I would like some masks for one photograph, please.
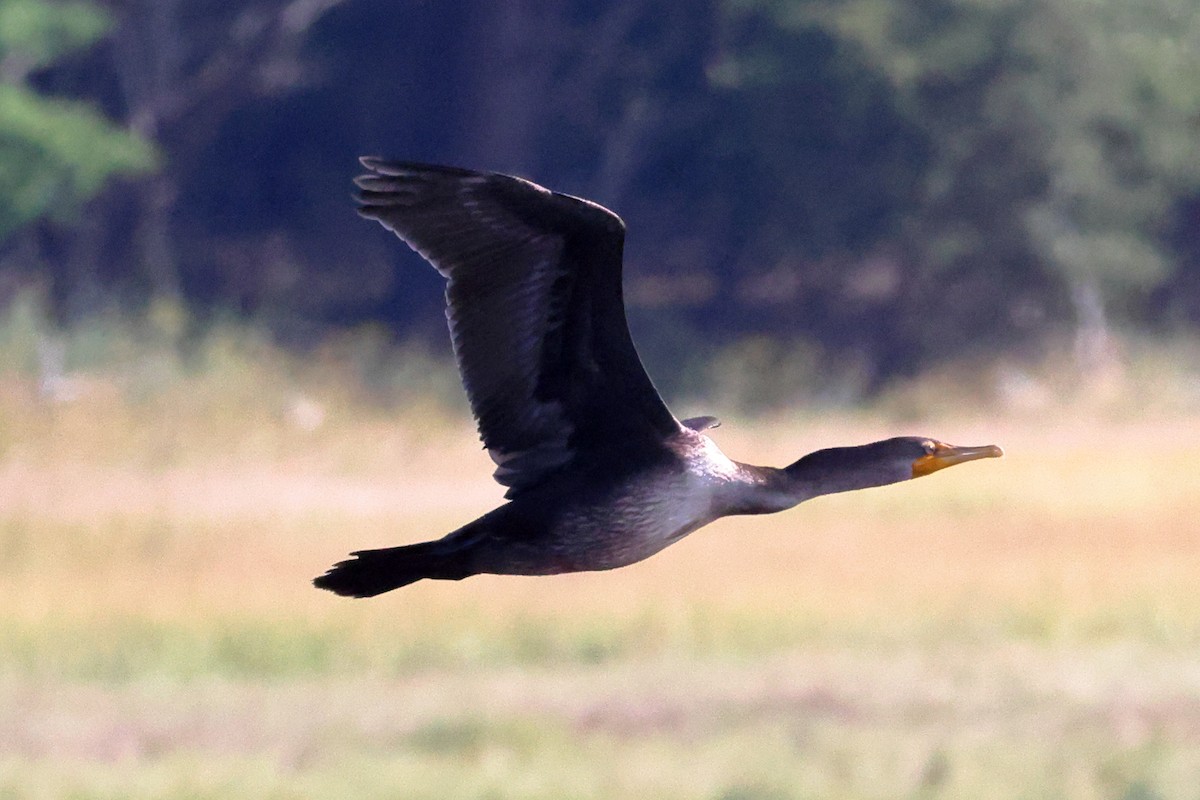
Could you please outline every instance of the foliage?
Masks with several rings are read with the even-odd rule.
[[[152,148],[144,142],[117,128],[83,103],[47,99],[20,87],[0,85],[0,197],[0,240],[31,220],[47,214],[65,223],[77,211],[80,203],[98,192],[110,177],[142,173],[152,168],[155,162]]]
[[[903,249],[905,298],[914,303],[937,296],[938,313],[913,326],[913,313],[886,329],[918,357],[964,351],[964,340],[985,336],[993,348],[1022,329],[1039,334],[1055,322],[1086,322],[1089,302],[1127,322],[1144,319],[1146,296],[1183,266],[1173,259],[1164,236],[1175,205],[1200,192],[1200,146],[1196,122],[1200,106],[1200,10],[1192,3],[1167,0],[1136,5],[1114,0],[939,0],[822,2],[730,2],[731,13],[764,15],[777,28],[798,32],[822,30],[846,47],[854,46],[891,87],[886,96],[908,129],[926,141],[918,188],[905,206],[887,205],[904,220],[894,241]]]
[[[75,50],[91,44],[107,31],[108,17],[89,3],[53,3],[40,0],[0,0],[0,71],[5,82],[0,83],[0,242],[29,221],[48,215],[60,221],[68,221],[81,202],[95,195],[111,176],[144,173],[155,165],[154,149],[143,140],[117,128],[86,102],[46,98],[28,87],[23,80],[31,69],[41,68]]]
[[[941,0],[898,4],[860,0],[825,11],[837,29],[864,45],[938,143],[927,189],[926,210],[966,209],[977,244],[958,249],[962,257],[974,260],[1005,238],[996,226],[1014,224],[1048,275],[1060,284],[1099,284],[1108,304],[1118,304],[1162,281],[1172,268],[1161,238],[1173,204],[1200,192],[1200,145],[1196,120],[1200,110],[1200,8],[1186,0],[1162,0],[1133,4],[1112,0],[992,0]],[[939,217],[924,220],[923,230],[942,223]]]
[[[108,15],[89,2],[48,2],[44,0],[4,0],[0,5],[0,59],[4,59],[6,74],[18,66],[25,70],[44,67],[73,51],[90,45],[105,34],[111,24]]]
[[[627,293],[640,344],[667,386],[686,386],[741,338],[772,337],[781,352],[803,352],[813,374],[850,373],[871,388],[929,367],[1002,351],[1040,351],[1064,331],[1117,327],[1162,332],[1165,319],[1200,324],[1200,5],[1183,0],[687,0],[669,20],[650,2],[573,0],[537,10],[514,4],[409,4],[402,15],[386,0],[246,0],[224,5],[163,0],[153,16],[111,0],[113,28],[104,48],[49,63],[100,34],[102,17],[81,15],[69,30],[53,28],[41,2],[5,0],[0,9],[25,9],[28,21],[7,27],[4,36],[39,43],[18,74],[38,67],[35,83],[92,99],[154,139],[173,167],[98,198],[86,225],[52,231],[23,229],[26,280],[48,280],[56,307],[102,308],[113,299],[142,304],[164,295],[199,313],[256,315],[289,339],[310,343],[328,329],[375,321],[401,332],[442,336],[437,277],[388,237],[353,217],[345,196],[355,154],[371,152],[515,172],[610,205],[628,220]],[[95,190],[113,165],[144,166],[136,146],[54,121],[63,145],[51,156],[11,150],[0,171],[26,188],[5,227]],[[49,102],[22,86],[22,107]]]

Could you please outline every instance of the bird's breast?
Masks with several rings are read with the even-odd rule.
[[[568,508],[560,519],[557,539],[573,552],[565,555],[586,569],[604,569],[622,566],[645,559],[720,516],[718,500],[737,467],[709,442],[711,448],[702,445],[691,449],[683,458],[653,470],[634,475],[601,498]]]

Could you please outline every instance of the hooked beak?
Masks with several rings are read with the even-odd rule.
[[[912,467],[912,478],[920,477],[953,465],[979,459],[999,457],[1003,455],[1002,449],[995,445],[961,447],[937,443],[935,452],[914,460]]]

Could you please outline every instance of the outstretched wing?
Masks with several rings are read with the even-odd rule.
[[[357,178],[362,216],[380,221],[447,277],[447,315],[456,359],[483,442],[498,466],[494,476],[513,496],[580,457],[623,444],[658,443],[680,427],[655,390],[634,349],[623,308],[621,278],[624,225],[615,214],[589,201],[552,192],[520,178],[446,167],[363,158],[371,173]]]

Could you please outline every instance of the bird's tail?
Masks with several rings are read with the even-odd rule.
[[[462,545],[444,540],[380,549],[351,552],[352,558],[338,563],[313,581],[314,586],[342,595],[362,598],[375,596],[426,578],[449,580],[459,580],[475,572],[469,568],[466,552]]]

